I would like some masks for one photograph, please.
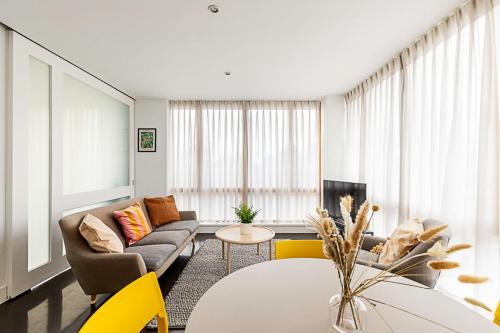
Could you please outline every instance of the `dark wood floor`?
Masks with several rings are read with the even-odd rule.
[[[33,290],[0,305],[0,332],[18,333],[34,332],[38,333],[51,332],[77,332],[82,325],[94,310],[89,305],[89,297],[83,294],[71,271],[68,270]],[[197,251],[204,240],[214,238],[214,234],[199,234],[194,249],[189,245],[159,280],[162,291],[164,295],[170,290],[193,254]],[[277,234],[275,238],[306,239],[314,238],[314,234]],[[97,307],[104,303],[110,295],[100,295],[97,300]],[[184,332],[181,330],[170,330],[174,333]]]

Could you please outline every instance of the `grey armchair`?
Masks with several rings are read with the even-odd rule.
[[[433,258],[429,257],[420,257],[415,259],[410,260],[396,269],[396,271],[403,269],[420,261],[420,263],[410,270],[407,271],[406,274],[419,274],[408,278],[431,288],[435,286],[439,277],[439,271],[430,270],[427,266],[427,262]],[[421,242],[408,253],[399,260],[404,259],[414,255],[424,253],[436,243],[434,242],[441,241],[443,246],[447,246],[451,237],[451,231],[447,228],[433,239],[427,242]],[[380,243],[385,244],[386,240],[387,239],[374,236],[366,235],[362,246],[362,250],[369,251],[376,245]],[[366,265],[383,270],[387,270],[390,266],[378,263],[375,263],[360,259],[358,259],[358,264]],[[443,224],[442,222],[435,220],[430,219],[423,221],[424,231],[430,228]]]

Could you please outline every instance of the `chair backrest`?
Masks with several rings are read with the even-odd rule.
[[[405,274],[412,275],[407,277],[411,280],[418,282],[431,288],[434,288],[440,275],[440,271],[433,270],[427,267],[427,262],[433,259],[432,257],[428,256],[426,257],[417,257],[414,259],[410,259],[404,264],[399,267],[398,270],[406,269],[411,266],[412,268],[406,271]],[[450,227],[448,227],[433,238],[426,242],[419,242],[412,250],[398,260],[404,260],[420,254],[426,253],[436,242],[440,241],[443,246],[448,246],[452,235]],[[423,227],[424,231],[444,224],[441,221],[432,219],[427,219],[423,221]]]
[[[322,240],[283,240],[275,242],[275,259],[300,258],[315,258],[326,259],[326,258],[323,252],[322,244]]]
[[[164,333],[168,332],[167,316],[162,295],[155,273],[151,272],[143,276],[131,283],[114,295],[101,306],[87,321],[80,330],[80,333],[91,333],[106,332],[135,333],[140,332],[155,315],[158,321],[158,332]]]
[[[494,318],[493,322],[499,326],[500,326],[500,302],[499,300],[497,307],[494,317]]]

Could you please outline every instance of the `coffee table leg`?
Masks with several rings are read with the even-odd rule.
[[[227,242],[227,254],[226,252],[227,260],[227,274],[229,275],[231,271],[231,248],[230,250],[231,243],[229,242]]]
[[[272,258],[272,240],[269,240],[269,259],[271,262]]]
[[[260,253],[260,243],[257,243],[257,255],[261,254]]]
[[[225,259],[225,253],[224,255],[225,251],[225,246],[224,241],[221,241],[222,245],[222,259]]]

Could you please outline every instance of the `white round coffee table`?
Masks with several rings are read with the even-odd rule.
[[[272,260],[272,240],[276,234],[272,229],[262,226],[252,226],[252,233],[247,235],[241,235],[239,225],[232,225],[219,229],[215,234],[216,237],[222,241],[222,258],[224,259],[226,251],[227,253],[227,274],[229,274],[231,270],[231,244],[248,245],[257,245],[257,255],[260,255],[260,244],[269,240],[269,260]],[[225,249],[227,243],[227,251]]]

